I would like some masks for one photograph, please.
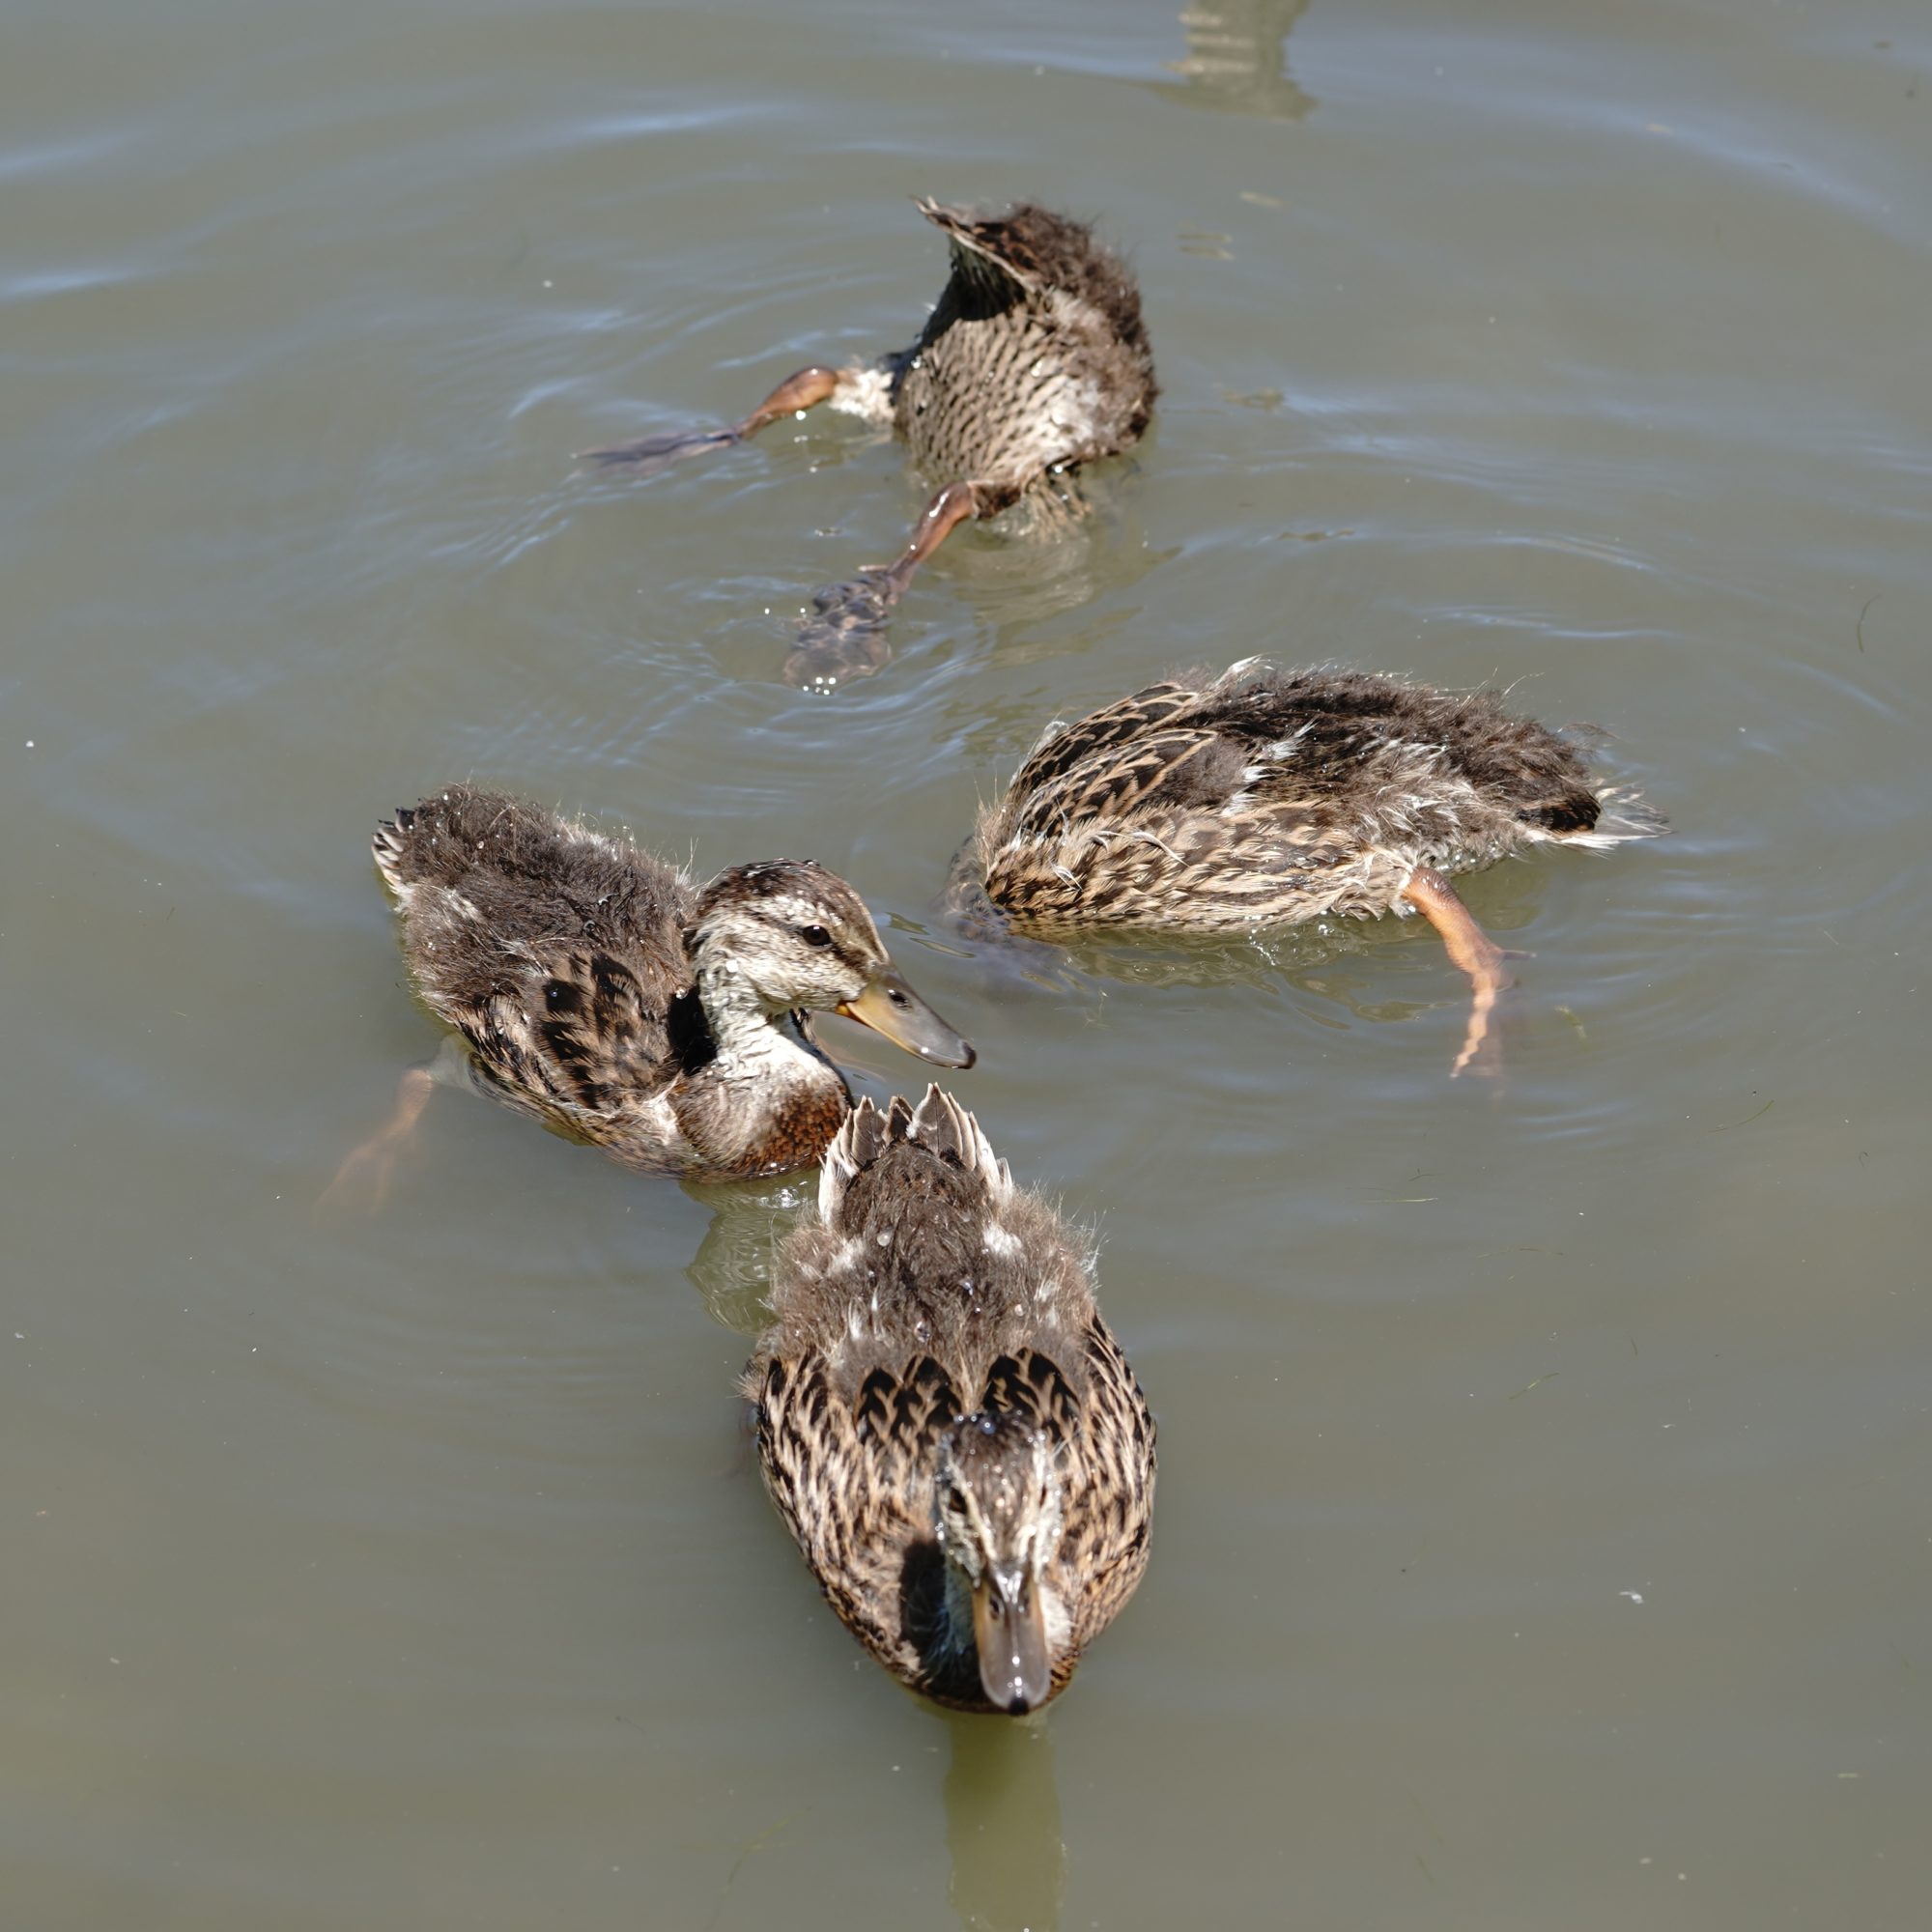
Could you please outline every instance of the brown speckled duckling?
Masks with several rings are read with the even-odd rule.
[[[745,1374],[767,1489],[838,1614],[883,1665],[912,1689],[955,1708],[1019,1714],[1040,1707],[1065,1688],[1085,1648],[1126,1604],[1146,1566],[1155,1478],[1155,1426],[1134,1375],[1094,1302],[1092,1255],[1041,1201],[1016,1186],[972,1116],[934,1087],[915,1110],[900,1098],[883,1115],[863,1099],[824,1158],[816,1221],[794,1232],[778,1254],[772,1321]]]
[[[1488,1018],[1509,980],[1504,958],[1459,899],[1448,880],[1542,842],[1599,849],[1665,832],[1665,822],[1627,787],[1595,783],[1583,752],[1557,731],[1506,713],[1493,693],[1452,694],[1380,675],[1323,667],[1286,672],[1251,658],[1219,674],[1180,674],[1044,733],[999,802],[985,810],[955,868],[955,888],[977,884],[1014,931],[1050,940],[1091,931],[1173,930],[1231,934],[1332,916],[1424,913],[1473,984],[1473,1009],[1455,1070],[1495,1064]]]
[[[814,364],[792,375],[748,416],[729,429],[669,434],[589,454],[587,461],[651,472],[681,457],[741,441],[774,420],[822,403],[892,427],[905,441],[915,465],[937,488],[897,561],[820,592],[785,668],[789,682],[821,689],[878,668],[888,658],[882,629],[918,567],[963,519],[992,517],[1032,494],[1044,502],[1051,479],[1134,444],[1149,421],[1157,387],[1137,290],[1125,267],[1080,223],[1030,203],[986,213],[923,199],[916,204],[949,237],[952,274],[919,339],[910,349],[843,370]]]
[[[374,836],[375,860],[399,902],[404,954],[424,1003],[466,1040],[479,1082],[513,1105],[640,1170],[710,1179],[775,1174],[816,1162],[851,1109],[846,1082],[800,1024],[807,1010],[838,1010],[875,1029],[911,1053],[941,1065],[970,1066],[973,1048],[917,997],[892,964],[865,906],[848,883],[812,862],[768,860],[725,869],[700,891],[681,872],[632,846],[501,794],[456,785],[398,813]],[[344,1167],[366,1164],[375,1179],[432,1091],[429,1072],[408,1075],[395,1122]]]

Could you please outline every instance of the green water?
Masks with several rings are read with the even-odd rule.
[[[9,1927],[139,1929],[1367,1926],[1509,1932],[1916,1926],[1932,1875],[1923,998],[1932,608],[1932,24],[1913,4],[1296,5],[719,0],[705,7],[95,0],[12,9],[0,76],[0,546],[9,606],[0,664],[0,964],[12,1014],[0,1151],[8,1196],[0,1361],[0,1885]],[[1102,1233],[1102,1301],[1160,1415],[1161,1495],[1148,1580],[1039,1729],[939,1716],[893,1687],[827,1612],[764,1499],[731,1392],[783,1201],[645,1181],[475,1099],[440,1094],[380,1212],[318,1215],[317,1197],[437,1036],[409,997],[366,839],[379,816],[459,775],[604,816],[702,870],[776,851],[819,858],[861,885],[909,977],[982,1053],[953,1084],[1018,1172]],[[926,910],[957,839],[1048,718],[1256,650],[1510,688],[1521,709],[1610,729],[1606,757],[1673,818],[1669,841],[1512,864],[1469,882],[1469,903],[1522,961],[1500,1089],[1448,1079],[1465,997],[1419,921],[1079,974],[1058,988],[987,974],[939,942]],[[1134,255],[1165,388],[1153,434],[1056,549],[962,531],[898,610],[892,667],[827,703],[780,680],[790,625],[812,588],[893,553],[923,496],[888,442],[814,418],[639,485],[572,474],[572,450],[740,412],[792,367],[909,342],[944,270],[912,195],[1052,200]],[[875,1093],[919,1069],[841,1026]]]

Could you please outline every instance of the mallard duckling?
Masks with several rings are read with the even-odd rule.
[[[822,590],[785,668],[788,682],[822,689],[876,669],[888,659],[882,629],[919,566],[962,520],[992,517],[1027,497],[1050,505],[1050,480],[1132,445],[1144,433],[1158,390],[1137,289],[1126,268],[1083,224],[1027,202],[994,213],[920,199],[916,205],[949,238],[952,274],[920,337],[911,348],[844,369],[813,364],[785,379],[751,414],[727,429],[674,433],[586,454],[585,461],[653,472],[683,457],[742,441],[769,423],[822,403],[892,428],[905,440],[914,464],[937,489],[896,561]]]
[[[374,835],[374,856],[400,907],[403,952],[422,1000],[465,1039],[478,1081],[511,1104],[640,1170],[711,1179],[768,1175],[815,1163],[851,1109],[847,1085],[801,1023],[809,1010],[838,1010],[938,1065],[971,1066],[974,1049],[913,992],[892,963],[865,906],[848,883],[812,862],[771,860],[730,867],[698,891],[683,873],[629,844],[501,794],[458,784],[396,814]],[[421,1069],[407,1080],[395,1123],[353,1160],[378,1165],[426,1103],[433,1080]]]
[[[1018,1714],[1039,1708],[1065,1688],[1085,1648],[1126,1604],[1146,1566],[1155,1477],[1155,1427],[1136,1378],[1094,1302],[1092,1256],[1039,1199],[1016,1187],[973,1117],[933,1086],[915,1111],[898,1097],[884,1115],[863,1099],[829,1150],[819,1178],[818,1219],[791,1234],[777,1258],[770,1326],[745,1374],[767,1490],[838,1616],[887,1669],[916,1690],[954,1708]]]
[[[1179,674],[1042,735],[999,802],[983,811],[958,867],[1014,930],[1043,939],[1105,930],[1173,930],[1231,934],[1330,916],[1424,913],[1473,987],[1472,1012],[1453,1073],[1482,1061],[1496,997],[1511,984],[1504,958],[1458,897],[1448,879],[1544,842],[1600,850],[1668,828],[1629,787],[1595,783],[1579,747],[1554,730],[1506,713],[1494,693],[1447,693],[1382,675],[1322,667],[1285,672],[1250,658],[1219,674]]]

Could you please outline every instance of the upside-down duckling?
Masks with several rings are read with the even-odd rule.
[[[785,668],[789,682],[821,690],[875,670],[888,660],[883,626],[919,567],[962,520],[989,518],[1027,497],[1050,511],[1070,502],[1063,482],[1078,466],[1120,452],[1140,440],[1158,390],[1137,289],[1125,266],[1078,222],[1028,202],[996,213],[918,200],[920,211],[945,232],[951,247],[951,276],[919,339],[910,348],[843,369],[812,364],[786,379],[748,416],[726,429],[671,433],[587,454],[585,461],[651,473],[680,458],[740,442],[775,420],[823,403],[891,428],[905,441],[914,465],[936,488],[898,559],[819,591]]]

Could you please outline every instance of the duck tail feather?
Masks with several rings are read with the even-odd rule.
[[[1649,805],[1633,786],[1609,785],[1597,792],[1599,810],[1596,822],[1588,832],[1561,837],[1561,842],[1605,849],[1627,840],[1668,836],[1671,829],[1667,817]]]
[[[855,1178],[877,1160],[891,1141],[890,1117],[882,1115],[868,1096],[861,1098],[826,1151],[819,1175],[818,1205],[820,1219],[826,1227],[836,1227],[847,1191]],[[895,1100],[895,1112],[904,1103]]]
[[[975,1117],[935,1084],[929,1086],[904,1133],[904,1138],[978,1176],[995,1201],[1003,1201],[1010,1195],[1012,1184],[1009,1167],[998,1157]]]

